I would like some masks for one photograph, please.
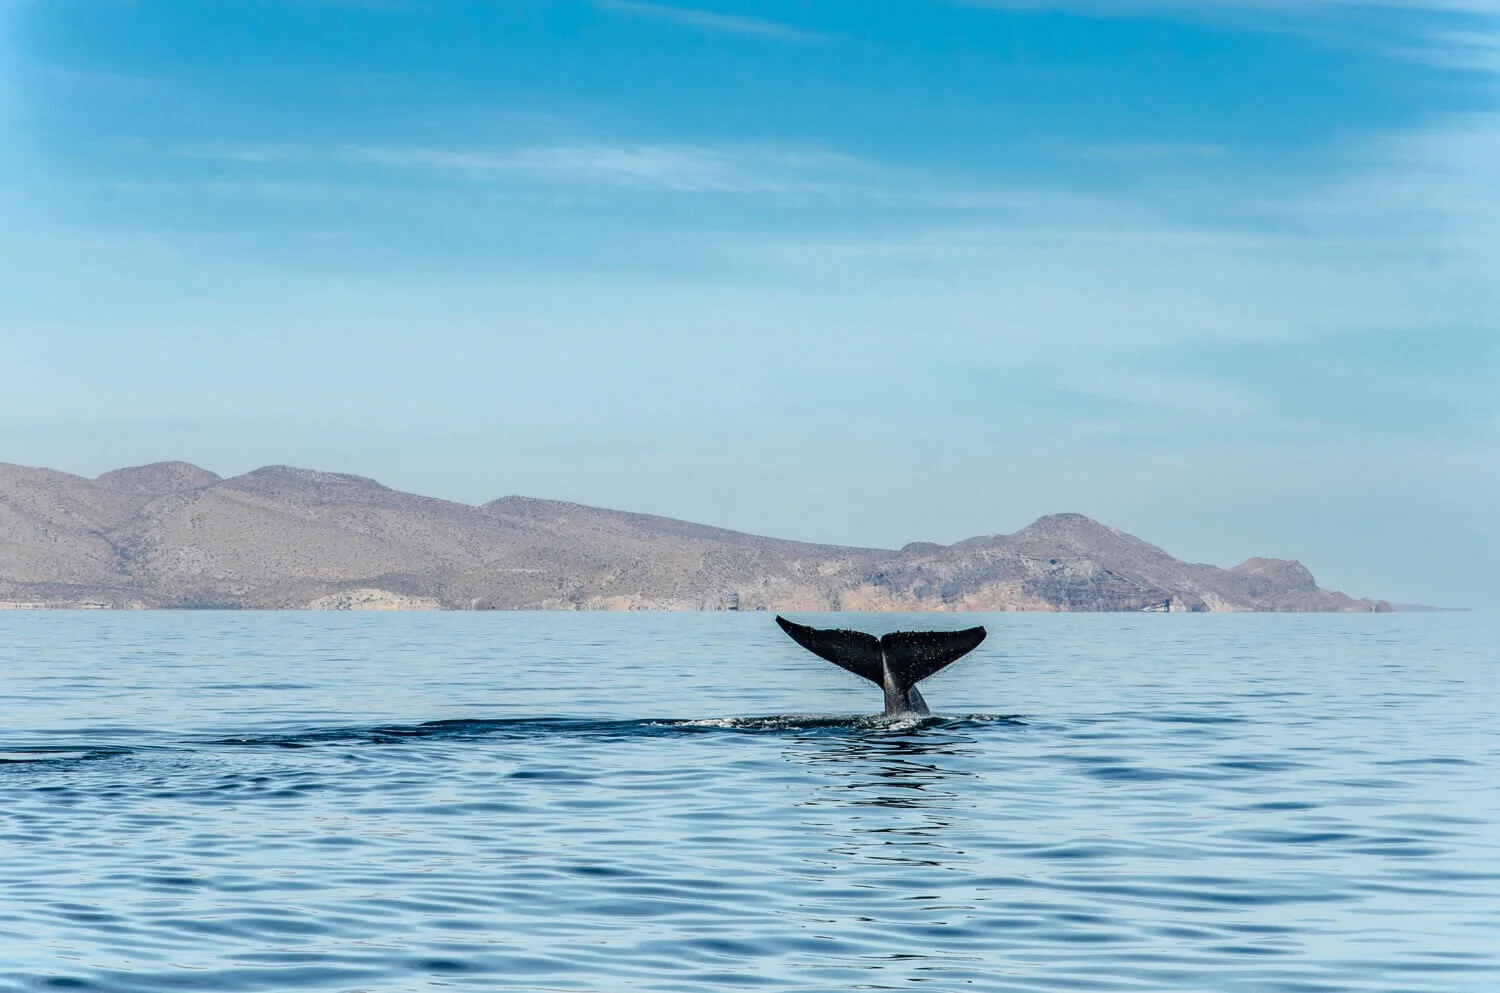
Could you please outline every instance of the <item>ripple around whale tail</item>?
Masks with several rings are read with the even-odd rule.
[[[599,742],[679,738],[686,736],[745,735],[804,740],[815,738],[863,743],[936,743],[986,731],[1029,726],[1022,717],[982,714],[937,717],[910,714],[894,717],[879,715],[776,715],[687,719],[625,719],[607,720],[572,718],[453,719],[407,724],[354,725],[316,728],[285,728],[274,731],[223,736],[180,738],[167,732],[131,731],[138,740],[131,746],[105,741],[0,742],[0,768],[71,768],[100,760],[194,751],[217,747],[301,749],[335,745],[388,745],[424,742],[577,740]]]
[[[782,715],[693,719],[650,719],[598,720],[573,718],[453,719],[404,725],[349,726],[213,739],[210,744],[297,748],[326,744],[358,742],[390,744],[426,739],[456,740],[474,738],[510,740],[548,737],[614,740],[717,733],[804,736],[812,735],[857,736],[873,733],[899,733],[976,731],[991,727],[1026,726],[1021,717],[978,714],[952,717],[905,715],[900,717],[829,715]]]
[[[948,717],[909,713],[897,716],[791,715],[748,717],[726,717],[668,722],[674,730],[718,730],[747,733],[807,732],[896,732],[976,730],[992,726],[1025,726],[1025,721],[1018,715],[1005,716],[980,714]]]

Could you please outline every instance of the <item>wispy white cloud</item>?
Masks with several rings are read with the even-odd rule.
[[[368,146],[343,148],[335,154],[343,162],[393,168],[414,168],[474,179],[521,175],[547,179],[688,192],[743,192],[783,188],[787,176],[798,164],[793,156],[772,152],[740,156],[702,145],[581,143],[530,147],[499,151]]]
[[[179,146],[172,153],[180,157],[255,170],[269,183],[279,174],[332,165],[360,170],[423,173],[429,179],[481,184],[522,196],[526,190],[602,196],[612,192],[645,194],[756,197],[791,202],[984,211],[1036,210],[1079,202],[1080,196],[1038,187],[996,186],[964,177],[896,167],[812,146],[753,143],[719,144],[579,141],[500,148],[408,145],[317,145],[290,143],[216,143]],[[322,181],[352,188],[358,181],[324,175]],[[234,189],[238,179],[219,188]]]
[[[1147,10],[1222,9],[1297,11],[1337,8],[1403,9],[1419,12],[1449,12],[1500,16],[1500,0],[957,0],[961,5],[1014,9],[1052,7],[1068,7],[1125,16]]]
[[[643,0],[598,0],[598,8],[662,20],[701,30],[792,42],[813,42],[827,40],[826,36],[774,21],[735,14],[728,14],[694,8],[647,2]]]
[[[1425,44],[1414,51],[1415,56],[1450,67],[1492,74],[1500,76],[1500,21],[1493,32],[1470,31],[1443,31],[1431,33]]]
[[[1134,191],[1124,198],[1101,193],[1022,216],[945,225],[935,217],[923,231],[884,230],[767,240],[760,249],[784,279],[868,304],[863,320],[920,327],[927,347],[982,354],[1001,342],[1012,366],[1035,368],[1040,379],[1109,398],[1139,401],[1161,396],[1163,408],[1215,418],[1252,409],[1234,370],[1226,366],[1220,393],[1189,381],[1176,393],[1148,357],[1219,342],[1345,340],[1356,343],[1365,335],[1489,330],[1500,307],[1500,113],[1452,117],[1418,132],[1385,136],[1364,148],[1365,167],[1300,191],[1265,194],[1230,223],[1213,216],[1186,217],[1172,197]]]
[[[1436,265],[1463,265],[1490,286],[1489,305],[1500,311],[1500,112],[1496,113],[1454,115],[1416,133],[1383,136],[1373,147],[1381,166],[1359,174],[1301,207],[1307,217],[1323,217],[1356,233],[1406,245],[1424,268]]]
[[[1237,28],[1310,35],[1343,47],[1371,50],[1392,58],[1416,60],[1466,70],[1500,74],[1500,0],[949,0],[959,5],[1003,10],[1066,9],[1101,17],[1120,18],[1163,16],[1209,19],[1231,19]],[[1376,32],[1367,24],[1350,18],[1359,11],[1403,15],[1405,22],[1399,28],[1388,24]]]
[[[412,188],[444,200],[432,177],[487,186],[486,199],[634,194],[759,199],[809,207],[774,236],[747,234],[743,208],[661,235],[697,258],[712,255],[770,294],[793,293],[827,299],[820,326],[832,328],[854,316],[873,327],[902,322],[973,343],[1003,338],[1016,359],[1076,361],[1081,347],[1095,359],[1203,340],[1287,339],[1396,328],[1481,326],[1500,310],[1500,113],[1449,116],[1419,130],[1383,135],[1347,152],[1364,166],[1297,189],[1246,191],[1205,185],[1193,191],[1132,186],[1123,193],[1010,186],[860,159],[821,148],[786,144],[563,141],[495,148],[394,145],[231,144],[184,147],[179,154],[226,164],[204,176],[217,196],[316,198],[320,189],[388,198],[390,184],[377,174],[364,183],[358,171],[425,174]],[[1216,147],[1126,145],[1081,149],[1081,153],[1139,160],[1148,170],[1162,159],[1218,157]],[[823,207],[899,207],[888,213],[821,213]]]
[[[813,146],[769,143],[661,143],[582,140],[501,148],[409,145],[319,145],[288,143],[219,143],[178,146],[173,154],[242,169],[240,175],[171,180],[214,195],[305,192],[322,185],[346,200],[364,187],[356,176],[331,174],[327,167],[420,174],[429,193],[439,193],[442,183],[485,185],[488,195],[514,200],[600,199],[621,195],[740,198],[796,207],[852,207],[992,216],[1076,213],[1097,208],[1097,197],[1036,185],[995,184],[960,174],[896,166]],[[1152,159],[1180,155],[1200,157],[1218,154],[1212,149],[1173,150],[1165,146],[1133,150],[1123,147],[1100,150],[1096,154]],[[378,183],[368,189],[384,197],[384,186]],[[1073,150],[1073,154],[1092,155],[1094,150]]]
[[[458,180],[479,182],[526,181],[688,193],[835,195],[859,183],[872,184],[876,170],[856,159],[816,148],[767,144],[707,144],[580,141],[501,148],[385,145],[317,145],[278,143],[225,143],[185,146],[175,150],[179,156],[249,166],[291,166],[304,162],[380,169],[421,171]]]

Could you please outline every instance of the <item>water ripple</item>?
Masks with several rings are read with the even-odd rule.
[[[0,745],[0,990],[245,991],[901,989],[1423,993],[1500,988],[1500,811],[1493,632],[1478,619],[1357,618],[988,618],[994,649],[933,680],[929,700],[966,701],[956,715],[897,721],[857,714],[879,702],[853,678],[788,653],[750,617],[579,618],[548,616],[317,618],[284,615],[52,617],[0,618],[11,689]]]

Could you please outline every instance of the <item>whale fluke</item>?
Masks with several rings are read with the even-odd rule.
[[[881,686],[885,694],[885,715],[890,716],[909,714],[927,715],[930,711],[915,685],[970,652],[985,639],[987,632],[982,626],[956,631],[893,632],[878,638],[868,633],[843,629],[818,629],[792,622],[778,615],[775,622],[798,644],[820,657]]]

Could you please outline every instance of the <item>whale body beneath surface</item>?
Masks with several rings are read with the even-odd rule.
[[[798,644],[822,658],[846,670],[880,685],[885,693],[885,716],[926,715],[931,712],[915,685],[972,651],[985,639],[987,631],[981,626],[955,631],[892,632],[878,638],[868,633],[844,629],[819,629],[789,621],[778,615],[775,622]]]

